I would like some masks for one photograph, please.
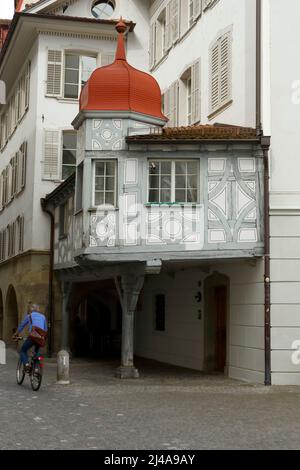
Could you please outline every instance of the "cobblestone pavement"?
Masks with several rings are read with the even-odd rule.
[[[146,361],[141,364],[141,378],[137,380],[121,380],[114,377],[114,362],[73,361],[71,367],[71,386],[60,386],[55,383],[56,366],[54,361],[47,361],[43,384],[40,392],[32,392],[27,376],[22,387],[18,386],[15,381],[16,351],[8,351],[8,365],[0,367],[0,449],[144,449],[241,449],[300,448],[300,387],[268,387],[246,384],[218,376],[208,376],[194,371],[161,365]]]

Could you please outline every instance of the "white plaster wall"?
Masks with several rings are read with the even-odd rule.
[[[230,280],[230,299],[229,340],[229,355],[228,359],[229,369],[229,376],[241,380],[259,383],[264,383],[264,274],[263,260],[254,260],[244,261],[240,260],[219,264],[214,269],[228,276]]]
[[[32,249],[32,233],[34,230],[32,223],[33,219],[34,183],[34,164],[35,146],[36,130],[33,124],[36,119],[36,112],[37,98],[36,91],[38,87],[38,72],[37,49],[37,44],[34,44],[28,56],[24,58],[24,63],[19,65],[20,74],[22,74],[24,67],[29,59],[31,63],[30,88],[30,92],[29,109],[18,126],[14,133],[1,153],[0,164],[0,174],[8,164],[13,155],[17,152],[24,141],[27,141],[27,158],[26,181],[25,189],[16,197],[12,201],[9,205],[5,207],[0,216],[0,230],[4,228],[10,223],[14,221],[18,216],[23,214],[25,219],[24,234],[24,250]],[[19,79],[16,76],[16,81]],[[9,100],[10,96],[6,98]]]
[[[271,358],[272,384],[285,384],[300,385],[300,365],[297,360],[300,358],[300,354],[296,354],[296,363],[293,363],[293,356],[300,346],[300,230],[300,217],[296,215],[289,215],[283,210],[280,215],[273,215],[271,218],[271,282]]]
[[[141,356],[168,363],[203,371],[204,349],[204,323],[209,313],[205,311],[204,279],[215,272],[226,275],[230,279],[229,308],[227,323],[227,359],[229,376],[240,380],[260,383],[264,383],[264,301],[263,264],[262,260],[254,261],[247,261],[238,260],[212,264],[207,275],[200,268],[177,271],[172,275],[164,274],[157,276],[149,276],[145,284],[142,301],[143,311],[136,313],[135,353]],[[158,332],[154,330],[155,294],[166,293],[166,332]],[[199,305],[194,297],[200,289],[202,293],[202,301]],[[202,311],[201,320],[198,319],[198,309]],[[202,281],[202,288],[198,286],[198,281]]]
[[[271,217],[270,221],[271,239],[271,356],[272,384],[300,384],[300,365],[291,361],[297,347],[295,341],[300,341],[300,248],[300,191],[299,176],[300,170],[299,147],[300,122],[299,118],[300,94],[300,64],[297,59],[300,36],[299,24],[300,4],[298,0],[290,0],[284,9],[280,0],[263,0],[263,79],[262,83],[263,99],[262,115],[264,133],[271,135],[270,164],[270,184],[271,192],[270,197]]]
[[[150,19],[149,12],[150,4],[149,0],[115,0],[115,9],[111,19],[115,19],[117,20],[122,16],[123,19],[136,23],[135,30],[128,35],[127,57],[128,62],[137,68],[145,71],[149,69],[149,23]],[[78,1],[70,5],[64,13],[60,10],[57,14],[68,16],[81,17],[95,19],[91,12],[92,0],[78,0]],[[39,8],[37,7],[32,11],[36,12]]]
[[[198,319],[198,312],[203,306],[196,301],[195,296],[199,290],[198,282],[203,280],[204,274],[199,270],[189,270],[187,271],[178,271],[172,275],[164,274],[157,276],[150,276],[146,279],[142,301],[143,311],[137,312],[136,317],[135,353],[140,356],[180,366],[201,370],[203,366],[203,320]],[[166,332],[154,331],[155,294],[166,294]]]
[[[168,55],[163,61],[153,72],[163,91],[172,83],[196,60],[201,58],[201,123],[208,123],[220,122],[255,127],[255,4],[255,0],[220,0],[213,8],[203,13],[197,23],[182,40],[171,49]],[[212,42],[216,39],[219,32],[231,26],[233,27],[232,58],[232,92],[233,104],[227,109],[217,115],[209,122],[207,117],[211,113],[209,106],[209,49]]]

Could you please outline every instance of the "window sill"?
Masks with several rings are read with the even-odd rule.
[[[83,213],[83,208],[79,209],[78,210],[74,212],[74,216],[75,216],[79,215]]]
[[[231,98],[229,101],[225,103],[220,107],[214,111],[209,115],[208,116],[208,120],[212,120],[213,119],[218,115],[220,114],[228,108],[233,104],[233,100]]]
[[[47,98],[51,98],[54,99],[59,102],[63,103],[78,104],[79,100],[79,97],[78,99],[72,98],[65,98],[61,96],[57,96],[47,95],[46,93],[45,97]]]
[[[100,208],[95,206],[96,207],[91,207],[86,211],[93,213],[97,212],[98,211],[110,211],[112,212],[119,211],[119,208],[110,206],[101,206]]]
[[[171,48],[167,50],[161,58],[156,62],[154,66],[150,68],[151,73],[152,72],[156,70],[161,64],[162,66],[162,64],[168,57],[170,51],[172,47]]]
[[[192,203],[187,203],[181,202],[183,203],[145,203],[145,207],[171,207],[169,208],[176,207],[184,207],[188,206],[191,207],[195,206],[199,206],[202,205],[198,202]]]

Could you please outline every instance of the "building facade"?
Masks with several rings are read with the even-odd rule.
[[[26,6],[21,1],[15,17],[1,55],[0,77],[8,83],[8,103],[1,111],[1,181],[0,215],[1,257],[0,333],[8,339],[11,329],[23,312],[27,301],[33,297],[49,310],[49,247],[54,256],[51,309],[54,350],[63,345],[78,353],[105,354],[122,351],[121,375],[134,375],[133,354],[200,370],[221,370],[237,379],[277,384],[299,384],[300,368],[294,359],[297,354],[299,326],[298,265],[298,192],[296,146],[298,131],[297,109],[299,94],[297,62],[291,59],[298,40],[296,20],[299,4],[291,0],[293,8],[283,12],[279,1],[233,0],[77,1],[41,0]],[[121,16],[126,19],[126,52],[128,63],[154,76],[161,90],[163,114],[167,119],[139,108],[133,115],[126,107],[115,107],[114,95],[107,93],[109,104],[98,94],[83,96],[77,118],[80,90],[95,69],[113,63],[116,46],[115,22]],[[40,198],[53,216],[54,238],[50,244],[50,216],[41,209]],[[282,14],[287,32],[282,35]],[[88,98],[98,96],[91,105]],[[69,176],[76,169],[76,176]]]

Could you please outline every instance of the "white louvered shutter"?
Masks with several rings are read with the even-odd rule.
[[[110,64],[114,62],[115,58],[115,55],[113,54],[105,53],[101,53],[100,58],[100,66],[105,66]]]
[[[24,142],[21,147],[22,160],[21,161],[21,188],[22,190],[25,186],[26,182],[26,175],[27,157],[27,142]]]
[[[154,67],[156,60],[156,23],[153,23],[150,28],[150,68]]]
[[[62,66],[63,56],[62,51],[54,50],[49,50],[48,53],[47,81],[47,87],[46,94],[52,96],[61,96],[62,90]]]
[[[3,209],[3,172],[0,176],[0,213]]]
[[[213,47],[211,51],[211,110],[212,112],[218,108],[219,106],[220,99],[219,98],[219,76],[220,72],[219,61],[219,43],[216,43]]]
[[[164,114],[170,121],[170,88],[169,88],[164,92],[163,97],[163,108]],[[169,125],[169,121],[168,120],[167,126]]]
[[[162,34],[163,32],[161,23],[158,20],[156,23],[155,46],[155,52],[156,62],[160,60],[163,54],[162,53],[162,44],[163,38]]]
[[[18,219],[18,248],[18,252],[22,252],[24,248],[24,216],[20,216]]]
[[[164,52],[168,51],[171,48],[173,40],[172,39],[172,5],[173,1],[171,0],[166,6],[166,11],[165,30],[165,35]]]
[[[195,21],[201,14],[201,0],[193,0],[193,17]]]
[[[29,62],[26,69],[25,82],[25,110],[27,110],[29,106],[30,92],[30,74],[31,66],[30,62]]]
[[[43,178],[49,179],[56,180],[60,178],[60,171],[59,167],[60,157],[60,132],[57,130],[44,130],[44,150],[43,173]]]
[[[10,202],[12,198],[12,162],[10,162],[7,167],[7,202]]]
[[[178,93],[179,85],[178,80],[171,85],[170,92],[170,121],[169,126],[172,127],[176,127],[178,124]]]
[[[221,105],[225,103],[230,99],[231,93],[231,61],[230,40],[230,36],[231,35],[227,34],[221,38],[220,43],[220,103]]]
[[[171,4],[172,4],[171,14],[172,28],[172,42],[174,43],[179,39],[180,31],[180,0],[172,0]]]
[[[191,120],[193,124],[199,122],[200,120],[201,109],[200,102],[200,75],[201,71],[200,66],[200,61],[197,61],[192,65],[191,70],[191,75],[192,97],[192,101]]]

